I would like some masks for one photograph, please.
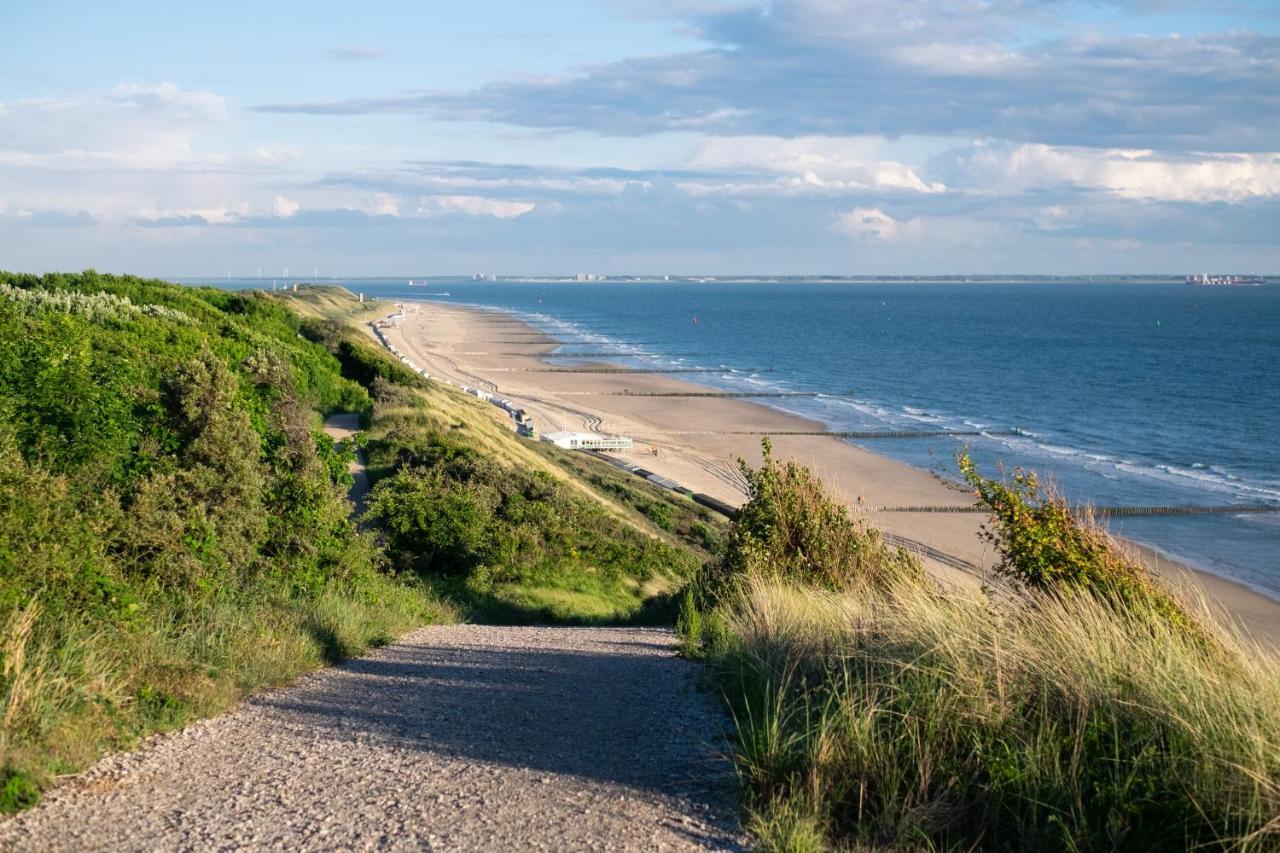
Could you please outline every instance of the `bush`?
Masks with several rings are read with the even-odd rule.
[[[795,506],[827,504],[815,482],[800,471],[770,474],[768,453],[765,468],[753,475],[753,505],[735,522],[730,543],[746,566],[732,596],[686,596],[679,625],[686,653],[707,657],[737,720],[736,757],[754,830],[763,849],[834,848],[1043,850],[1278,849],[1280,838],[1280,667],[1274,654],[1243,638],[1202,606],[1177,603],[1114,551],[1102,532],[1075,517],[1060,499],[1040,492],[1030,474],[1001,485],[978,477],[970,462],[963,467],[1002,525],[992,534],[1014,588],[971,595],[945,592],[890,563],[890,571],[812,569],[812,546]],[[818,511],[818,521],[840,531],[834,513]],[[776,560],[778,568],[756,567],[753,560]]]
[[[748,498],[731,525],[723,557],[704,572],[703,587],[714,597],[737,579],[756,577],[783,579],[838,590],[856,581],[887,585],[901,578],[921,579],[924,573],[919,561],[907,552],[887,546],[877,531],[851,518],[847,508],[830,497],[811,470],[792,461],[780,462],[773,457],[770,441],[762,440],[764,460],[759,470],[739,462],[748,490]]]
[[[495,605],[499,598],[547,618],[572,618],[576,607],[587,621],[606,621],[638,614],[647,597],[692,574],[697,564],[687,551],[640,533],[549,474],[522,470],[480,457],[463,439],[447,434],[420,431],[410,436],[393,436],[373,451],[376,457],[392,460],[394,473],[378,482],[369,501],[369,517],[389,532],[389,551],[399,567],[420,573],[460,576],[464,583],[449,586],[480,610],[504,614],[503,618],[520,618],[511,607]],[[382,401],[373,415],[379,422]]]
[[[417,579],[382,575],[382,554],[350,523],[344,459],[315,434],[318,414],[343,406],[368,409],[365,389],[342,377],[337,360],[323,348],[299,338],[297,317],[265,296],[188,288],[91,272],[75,275],[26,276],[0,273],[0,691],[0,809],[26,808],[54,773],[84,765],[103,749],[225,707],[243,691],[274,682],[448,612]]]
[[[1125,556],[1116,542],[1094,521],[1087,508],[1074,512],[1064,497],[1043,486],[1034,472],[1017,469],[1005,481],[984,478],[967,452],[958,456],[959,469],[982,503],[992,512],[992,526],[984,528],[984,535],[1001,556],[996,571],[1021,586],[1038,591],[1084,591],[1126,605],[1149,606],[1177,624],[1192,628],[1194,622],[1174,596],[1160,586],[1140,563]]]

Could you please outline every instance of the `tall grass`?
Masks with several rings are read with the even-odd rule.
[[[710,660],[737,722],[736,754],[753,829],[766,849],[806,850],[826,848],[1048,850],[1280,849],[1280,662],[1201,600],[1185,600],[1135,571],[1114,585],[1023,583],[984,593],[948,592],[909,572],[857,571],[838,584],[768,572],[746,572],[707,609],[690,593],[681,622],[686,642]],[[1054,513],[1052,531],[1011,530],[1026,518],[997,518],[1001,534],[1075,541],[1093,532]],[[1108,573],[1123,565],[1108,551]],[[1016,556],[1007,550],[1008,569],[1017,568]]]
[[[1201,610],[1202,624],[1214,626],[1213,650],[1152,612],[1123,612],[1095,598],[1036,595],[1001,602],[941,593],[907,582],[886,590],[862,586],[835,592],[755,580],[727,616],[728,629],[714,653],[739,723],[738,762],[759,826],[793,829],[798,822],[819,830],[827,841],[939,848],[1133,850],[1209,848],[1275,849],[1280,836],[1280,675],[1273,657]]]

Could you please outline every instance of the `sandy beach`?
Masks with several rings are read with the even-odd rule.
[[[430,372],[510,397],[532,414],[540,432],[559,430],[606,432],[630,436],[636,444],[625,458],[687,487],[736,505],[745,500],[737,459],[759,463],[761,436],[724,434],[735,432],[823,431],[823,424],[740,398],[667,396],[707,390],[671,375],[597,372],[617,365],[543,359],[558,342],[517,319],[506,315],[431,302],[406,303],[408,313],[402,325],[386,330],[390,342]],[[934,475],[830,436],[775,435],[771,439],[777,457],[794,459],[816,470],[837,497],[879,529],[935,549],[971,567],[965,570],[925,557],[926,565],[943,584],[976,586],[989,576],[995,559],[991,547],[978,535],[985,516],[978,513],[906,513],[883,509],[908,506],[970,506],[974,500],[968,492]],[[1280,603],[1237,583],[1181,565],[1146,548],[1137,549],[1152,568],[1179,583],[1190,583],[1204,590],[1259,639],[1280,645]]]

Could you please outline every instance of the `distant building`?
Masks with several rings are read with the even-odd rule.
[[[1186,283],[1191,285],[1208,286],[1260,286],[1267,283],[1264,277],[1256,275],[1211,275],[1207,273],[1185,276]]]
[[[575,281],[582,282],[599,282],[605,280],[605,276],[600,274],[590,273],[577,273],[575,277]]]
[[[541,440],[559,447],[567,449],[592,450],[627,450],[632,448],[633,443],[630,437],[589,433],[562,432],[543,433]]]

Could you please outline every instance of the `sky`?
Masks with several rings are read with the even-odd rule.
[[[96,270],[165,276],[294,276],[646,274],[1061,274],[1236,272],[1280,273],[1280,0],[1089,0],[529,0],[177,3],[4,0],[0,16],[0,270]]]

